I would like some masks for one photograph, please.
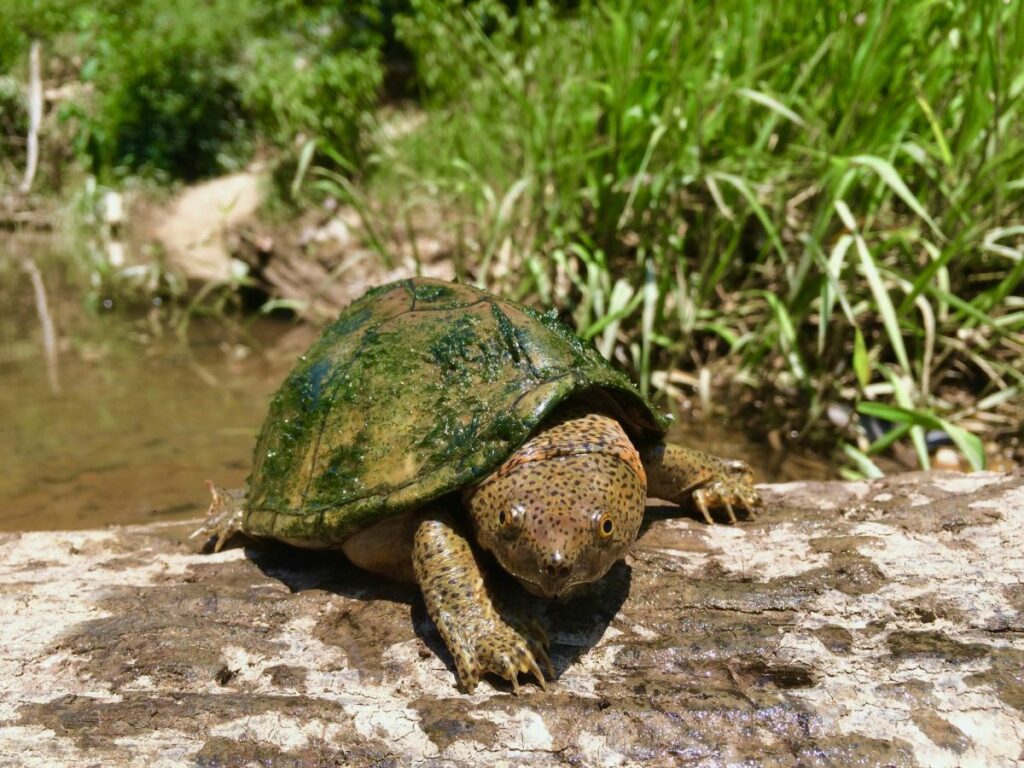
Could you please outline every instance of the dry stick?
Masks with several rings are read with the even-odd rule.
[[[34,261],[29,257],[22,260],[22,267],[29,276],[33,287],[37,312],[41,323],[49,383],[51,391],[55,394],[59,394],[61,390],[58,375],[58,354],[53,321],[49,311],[45,289],[40,272]]]
[[[27,162],[23,179],[19,188],[21,194],[27,194],[31,189],[38,163],[39,147],[38,134],[42,116],[43,98],[41,76],[40,55],[41,43],[33,39],[30,50],[29,117],[30,121],[27,139]]]

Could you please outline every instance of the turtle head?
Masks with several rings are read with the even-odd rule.
[[[467,494],[467,503],[478,543],[493,554],[504,569],[517,578],[530,593],[549,598],[569,596],[581,586],[599,579],[627,552],[637,535],[645,508],[646,481],[638,458],[632,463],[613,453],[599,451],[570,455],[534,456],[505,470],[509,463]]]

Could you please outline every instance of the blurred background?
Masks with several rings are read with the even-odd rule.
[[[243,483],[269,396],[323,324],[371,285],[414,274],[454,277],[539,307],[551,307],[677,418],[678,439],[754,463],[759,480],[872,476],[905,469],[1011,469],[1024,460],[1024,106],[1024,5],[930,0],[791,3],[776,0],[548,2],[425,0],[0,0],[0,459],[0,529],[60,528],[200,516],[207,478]]]

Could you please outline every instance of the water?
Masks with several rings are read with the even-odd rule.
[[[66,261],[53,253],[53,243],[8,240],[0,245],[0,477],[0,530],[71,529],[201,517],[208,504],[207,477],[229,486],[242,486],[249,469],[253,445],[271,394],[316,334],[307,326],[261,318],[240,323],[222,320],[191,321],[185,344],[166,323],[166,310],[123,311],[117,306],[95,311],[84,308],[81,280],[68,275]],[[828,476],[828,466],[819,459],[783,458],[746,440],[742,434],[711,424],[678,425],[672,436],[683,442],[751,462],[760,481]],[[41,327],[30,279],[23,265],[28,256],[39,265],[57,338],[56,373],[59,391],[51,389]]]
[[[269,396],[315,333],[311,329],[263,319],[241,325],[220,320],[190,323],[186,345],[156,315],[123,312],[115,306],[97,313],[84,308],[81,289],[66,276],[46,244],[9,243],[0,253],[0,449],[0,530],[61,529],[195,517],[206,507],[205,477],[227,484],[241,484],[248,472],[252,448]],[[30,280],[21,263],[27,255],[35,259],[44,281],[58,341],[57,370],[58,392],[50,387],[40,323]]]

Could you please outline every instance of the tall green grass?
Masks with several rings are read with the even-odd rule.
[[[974,467],[985,463],[979,436],[1018,430],[1024,379],[1024,109],[1024,5],[950,0],[874,0],[809,4],[767,0],[581,2],[570,11],[552,2],[520,3],[514,13],[504,3],[415,0],[399,34],[415,54],[429,120],[399,140],[381,139],[374,193],[407,207],[439,207],[448,214],[463,276],[524,298],[560,305],[605,354],[634,369],[646,391],[670,388],[678,370],[695,372],[692,381],[737,387],[750,403],[771,397],[789,417],[783,427],[803,432],[821,427],[829,404],[848,407],[894,427],[875,442],[851,428],[846,449],[858,472],[875,473],[872,457],[898,440],[909,440],[922,467],[929,466],[926,430],[944,429]]]

